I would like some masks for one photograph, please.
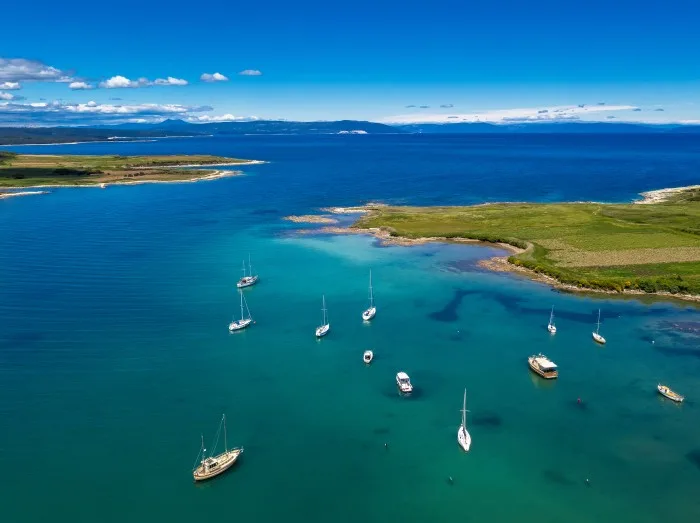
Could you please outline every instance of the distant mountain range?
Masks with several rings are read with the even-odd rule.
[[[299,122],[273,120],[195,124],[181,120],[169,119],[159,123],[141,124],[122,124],[109,126],[81,127],[10,127],[0,128],[0,145],[40,144],[115,140],[131,140],[180,136],[235,135],[271,135],[275,134],[292,135],[327,134],[395,134],[402,133],[445,134],[534,134],[541,133],[564,134],[622,134],[677,133],[700,134],[700,126],[671,124],[665,125],[614,123],[557,122],[508,124],[468,123],[389,125],[365,121],[343,120],[339,121]],[[352,133],[352,131],[364,131],[364,133]]]

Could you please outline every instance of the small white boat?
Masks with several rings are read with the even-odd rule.
[[[554,321],[553,306],[552,308],[548,325],[548,330],[551,334],[555,334],[557,330]]]
[[[243,276],[237,283],[237,288],[241,289],[242,288],[251,286],[258,282],[258,275],[253,275],[251,262],[250,261],[250,254],[249,256],[249,274],[246,269],[245,261],[243,261]]]
[[[599,333],[600,327],[600,317],[601,313],[599,308],[598,314],[597,327],[596,331],[592,332],[592,336],[593,338],[597,343],[604,344],[606,343],[606,339]]]
[[[330,329],[330,325],[327,318],[327,311],[325,301],[325,296],[323,296],[322,303],[323,304],[322,309],[322,324],[316,328],[315,334],[317,338],[323,337],[328,333]]]
[[[229,331],[233,332],[238,331],[244,329],[250,325],[253,321],[242,291],[238,290],[241,298],[241,318],[238,320],[233,320],[229,325]],[[245,305],[245,309],[247,312],[247,318],[244,312],[244,303]]]
[[[362,317],[364,321],[370,321],[376,314],[376,307],[373,301],[373,292],[371,275],[371,271],[370,269],[369,284],[369,297],[370,301],[369,304],[369,308],[362,313]]]
[[[396,379],[397,385],[402,393],[410,393],[413,391],[413,387],[411,383],[408,375],[404,372],[397,372]]]
[[[369,364],[373,359],[374,355],[372,350],[365,350],[363,354],[363,359],[364,363]]]
[[[217,432],[211,456],[206,456],[206,448],[204,448],[204,441],[202,435],[202,442],[200,450],[195,463],[201,459],[199,466],[196,466],[193,471],[193,477],[195,481],[203,481],[215,477],[229,469],[237,460],[243,452],[243,447],[228,450],[227,446],[226,423],[225,414]],[[222,425],[224,429],[224,452],[214,457],[213,453],[216,449]]]
[[[670,388],[662,384],[658,384],[657,387],[658,392],[667,398],[673,401],[680,403],[684,401],[684,397],[671,390]]]
[[[462,420],[461,424],[458,429],[457,438],[458,443],[465,452],[469,451],[471,444],[471,437],[466,427],[466,412],[469,412],[466,408],[466,388],[464,394],[462,414]]]

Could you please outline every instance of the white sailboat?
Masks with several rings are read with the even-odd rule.
[[[243,451],[243,447],[228,450],[227,445],[226,422],[225,414],[223,417],[213,445],[211,454],[207,457],[203,437],[200,451],[195,462],[199,461],[199,466],[196,466],[193,471],[193,477],[195,481],[203,481],[214,477],[222,473],[231,467],[237,460]],[[218,455],[213,455],[216,449],[222,426],[224,430],[224,452]]]
[[[554,321],[553,306],[552,308],[548,325],[548,330],[551,334],[555,334],[557,329],[556,328]]]
[[[363,354],[363,360],[365,364],[370,364],[374,358],[374,354],[372,350],[365,350]]]
[[[323,337],[329,332],[330,326],[327,317],[327,311],[325,301],[325,294],[322,300],[323,307],[322,305],[322,324],[316,329],[315,333],[317,338]]]
[[[458,428],[457,439],[459,445],[465,452],[469,451],[471,444],[471,437],[466,427],[466,412],[469,412],[466,408],[466,388],[464,391],[463,407],[461,411],[462,413],[462,421],[460,427]]]
[[[229,331],[236,331],[244,329],[250,325],[253,321],[246,301],[241,290],[239,292],[241,299],[240,305],[241,313],[241,318],[238,320],[233,320],[229,325]],[[247,318],[244,312],[244,303],[245,305],[245,309],[247,312]]]
[[[376,314],[376,308],[373,301],[373,291],[372,284],[371,271],[370,269],[369,284],[369,300],[370,298],[369,308],[362,313],[362,317],[364,321],[370,321]]]
[[[243,272],[243,276],[237,283],[237,288],[241,289],[242,288],[254,285],[258,280],[258,275],[253,275],[252,267],[250,257],[250,253],[249,256],[248,272],[247,273],[245,261],[243,261],[243,266],[242,270]]]
[[[606,342],[605,338],[599,333],[600,327],[600,317],[601,313],[600,308],[598,312],[597,328],[595,332],[592,332],[592,336],[594,340],[598,343],[603,344],[607,343]]]

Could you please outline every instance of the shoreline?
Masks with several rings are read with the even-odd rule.
[[[128,185],[153,184],[191,183],[202,181],[209,181],[222,178],[244,176],[243,171],[218,170],[204,176],[178,180],[136,180],[105,182],[98,182],[87,184],[73,184],[69,185],[61,184],[57,184],[39,185],[22,187],[22,189],[66,188],[106,188],[107,186]],[[47,191],[36,191],[31,194],[49,193]],[[12,187],[0,187],[0,189],[15,189]]]
[[[647,191],[639,193],[643,200],[636,200],[632,202],[633,204],[646,205],[666,202],[675,195],[686,191],[700,189],[700,185],[692,185],[683,187],[667,188]]]
[[[50,191],[15,191],[11,192],[3,192],[5,193],[0,192],[0,199],[4,199],[13,197],[22,196],[26,196],[44,194],[48,194]]]

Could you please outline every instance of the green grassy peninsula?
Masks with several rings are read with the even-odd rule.
[[[232,165],[250,163],[246,160],[206,155],[117,156],[27,155],[0,151],[0,188],[20,188],[44,186],[74,186],[128,183],[192,181],[226,175],[239,174],[235,171],[216,172],[213,168],[217,165]],[[212,169],[187,169],[184,167],[205,167],[210,165]]]
[[[407,207],[373,206],[352,227],[359,229],[379,229],[391,237],[418,240],[428,238],[468,239],[509,244],[515,248],[516,253],[501,262],[511,270],[523,270],[557,280],[560,284],[579,288],[617,292],[628,291],[654,293],[663,292],[700,298],[700,188],[655,191],[644,194],[647,204],[607,204],[585,203],[543,204],[493,204],[459,207]]]

